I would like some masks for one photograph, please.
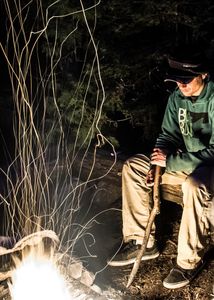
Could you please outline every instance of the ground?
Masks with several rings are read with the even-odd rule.
[[[91,221],[86,229],[86,233],[82,239],[80,239],[74,248],[74,256],[81,260],[85,268],[95,275],[95,283],[103,292],[101,298],[92,295],[90,299],[128,300],[133,299],[168,299],[209,300],[214,299],[214,255],[212,250],[207,257],[207,263],[203,270],[191,284],[181,289],[174,290],[170,290],[163,287],[162,281],[172,267],[176,257],[179,222],[182,211],[182,207],[172,202],[166,201],[161,201],[161,213],[156,217],[157,229],[157,236],[158,244],[161,253],[159,257],[153,260],[142,262],[131,286],[126,288],[127,282],[133,266],[119,267],[111,267],[107,265],[107,260],[112,257],[118,248],[122,238],[121,231],[122,222],[121,217],[121,173],[122,167],[125,157],[120,155],[116,162],[111,152],[102,152],[96,156],[96,166],[92,175],[95,180],[89,182],[90,187],[82,198],[83,204],[79,213],[79,221],[83,215],[85,221]],[[91,165],[91,157],[94,155],[88,155],[83,169],[81,173],[82,179],[84,182],[84,176],[87,177],[87,172]],[[10,299],[5,297],[5,282],[2,282],[0,289],[0,299]],[[81,284],[76,282],[75,289],[86,291]],[[68,263],[64,268],[67,269]]]
[[[189,285],[184,288],[175,290],[170,290],[163,287],[162,281],[172,267],[176,257],[177,245],[177,238],[179,226],[179,222],[182,211],[182,207],[172,202],[166,201],[162,201],[161,206],[161,213],[156,219],[158,228],[157,237],[161,254],[157,259],[144,262],[142,262],[134,280],[130,287],[126,288],[129,275],[133,266],[121,267],[106,267],[106,260],[114,254],[121,240],[121,189],[120,191],[121,178],[117,179],[121,174],[121,168],[124,158],[120,161],[117,161],[110,173],[95,185],[97,189],[101,188],[101,196],[97,195],[94,199],[94,203],[91,209],[91,215],[99,214],[96,218],[96,224],[91,228],[90,233],[94,236],[95,242],[92,246],[89,241],[88,243],[90,252],[93,257],[86,259],[86,264],[95,274],[97,271],[97,282],[104,290],[108,291],[108,295],[115,299],[116,294],[124,299],[204,299],[214,299],[214,275],[213,271],[214,261],[214,255],[212,249],[207,256],[208,261],[205,267],[195,280]],[[112,159],[110,155],[105,154],[97,157],[97,163],[99,170],[108,169],[108,165],[112,163]],[[79,254],[83,248],[81,244]],[[84,240],[86,245],[88,241]]]
[[[115,298],[115,294],[120,291],[118,295],[122,295],[122,299],[190,299],[200,299],[207,300],[214,299],[214,279],[213,275],[214,257],[212,251],[209,256],[207,264],[199,275],[191,284],[184,288],[175,290],[170,290],[163,287],[162,282],[165,276],[167,276],[175,261],[177,245],[177,237],[179,222],[171,219],[169,222],[164,224],[167,226],[167,230],[163,230],[159,245],[161,251],[161,255],[157,259],[144,262],[142,262],[132,284],[129,288],[126,288],[127,282],[133,266],[119,267],[108,267],[101,272],[98,277],[98,285],[103,283],[103,288],[108,290],[111,288],[113,289],[112,294]],[[169,208],[170,213],[172,213],[172,205],[177,212],[176,204],[172,204]],[[107,233],[106,235],[102,235],[104,240],[107,239]],[[107,243],[109,245],[108,240]]]
[[[176,238],[175,235],[167,240],[165,245],[159,258],[146,262],[142,262],[139,270],[130,288],[126,289],[125,287],[127,283],[129,274],[130,274],[132,267],[114,268],[110,270],[112,281],[112,286],[116,289],[121,289],[124,294],[124,299],[195,299],[214,299],[213,292],[214,294],[213,285],[214,282],[213,277],[213,272],[214,260],[210,258],[206,266],[196,279],[191,284],[184,288],[175,290],[169,290],[163,287],[162,281],[172,267],[176,256]]]

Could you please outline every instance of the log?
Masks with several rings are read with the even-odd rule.
[[[174,202],[182,206],[183,205],[182,198],[182,193],[181,186],[179,185],[172,185],[162,184],[160,188],[161,199],[169,201]]]

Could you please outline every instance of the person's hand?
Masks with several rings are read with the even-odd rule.
[[[151,167],[148,172],[146,176],[146,184],[149,188],[150,187],[154,185],[154,176],[155,170],[154,166],[151,166]]]
[[[158,165],[165,168],[166,166],[166,159],[168,152],[166,149],[154,148],[152,153],[150,157],[151,161],[150,160],[151,165]]]

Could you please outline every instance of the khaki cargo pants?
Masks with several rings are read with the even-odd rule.
[[[190,174],[179,172],[164,173],[162,177],[162,184],[181,185],[183,194],[183,210],[180,224],[178,240],[178,245],[177,264],[186,269],[191,269],[195,267],[203,255],[207,246],[207,239],[211,231],[213,232],[214,224],[214,199],[212,196],[214,193],[212,186],[214,186],[214,168],[208,166],[204,167],[200,167]],[[124,241],[134,240],[141,241],[143,237],[148,218],[152,207],[152,192],[151,187],[148,187],[145,182],[146,175],[149,169],[149,158],[141,154],[139,154],[127,160],[124,164],[122,174],[122,189],[123,205],[122,209],[123,223],[123,231]],[[149,239],[148,246],[152,246],[154,242],[155,226],[153,224],[152,233]]]

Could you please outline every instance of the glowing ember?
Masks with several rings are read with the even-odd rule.
[[[71,296],[68,291],[65,280],[55,265],[47,258],[41,257],[37,257],[34,255],[30,255],[26,257],[14,271],[12,277],[12,282],[9,286],[12,299],[15,300],[60,300],[71,300]]]

